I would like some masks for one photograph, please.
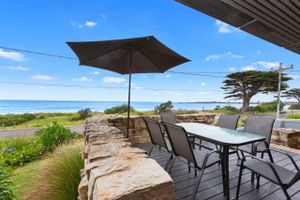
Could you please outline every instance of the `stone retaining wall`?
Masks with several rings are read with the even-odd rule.
[[[130,119],[130,126],[129,139],[132,144],[138,144],[147,143],[151,142],[149,136],[146,126],[143,120],[143,116],[132,116]],[[215,120],[215,114],[190,114],[188,115],[177,115],[177,118],[178,122],[196,122],[208,124],[212,124]],[[110,117],[108,120],[111,125],[116,127],[120,129],[120,131],[121,129],[123,134],[126,133],[127,121],[127,117],[117,116],[119,117]],[[160,120],[160,116],[149,116],[152,118],[158,120]]]
[[[276,144],[287,146],[293,148],[300,149],[300,129],[286,128],[276,128],[278,129],[274,129],[273,132],[271,141]]]
[[[85,165],[81,173],[82,178],[78,188],[80,200],[145,200],[149,199],[158,200],[169,200],[174,199],[174,184],[168,173],[155,161],[147,156],[146,152],[138,148],[131,147],[131,143],[123,135],[119,129],[110,125],[107,119],[87,119],[85,123],[85,135],[86,140],[83,155]]]

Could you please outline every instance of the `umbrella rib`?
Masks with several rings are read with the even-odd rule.
[[[80,63],[83,64],[84,64],[84,65],[94,59],[98,58],[99,56],[99,58],[112,52],[116,50],[120,49],[120,47],[116,48],[115,48],[104,53],[98,54],[98,55],[88,59],[85,61]]]
[[[163,73],[164,72],[168,70],[162,70],[158,67],[156,67],[160,65],[156,65],[158,64],[150,57],[145,54],[142,50],[142,47],[139,52],[147,58],[153,63],[155,68],[159,70],[158,71]],[[143,48],[145,48],[144,46]]]

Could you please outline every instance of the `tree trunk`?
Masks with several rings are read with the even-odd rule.
[[[243,103],[242,107],[241,112],[244,113],[248,111],[250,102],[250,98],[245,98],[243,99]]]

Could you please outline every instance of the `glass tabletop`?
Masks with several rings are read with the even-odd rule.
[[[203,139],[213,142],[217,144],[224,145],[237,146],[251,143],[259,141],[264,141],[266,137],[258,135],[241,131],[234,130],[230,129],[222,128],[216,126],[208,125],[200,123],[178,123],[175,125],[181,126],[189,133],[193,135],[198,136]]]

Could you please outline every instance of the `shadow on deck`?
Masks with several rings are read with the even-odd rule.
[[[284,193],[282,191],[279,186],[261,177],[261,187],[256,190],[256,181],[251,182],[251,172],[245,169],[243,173],[240,191],[240,200],[258,200],[262,199],[267,200],[280,200],[285,199]],[[221,173],[221,167],[216,165],[209,168],[207,168],[201,182],[197,195],[197,199],[202,200],[206,199],[215,200],[220,200],[225,199],[223,195],[223,189]],[[175,195],[176,199],[183,199],[185,200],[190,199],[196,180],[193,169],[189,173],[186,163],[178,161],[174,165],[171,174],[170,174],[175,183]],[[236,194],[236,189],[238,178],[239,166],[237,166],[238,160],[236,155],[232,154],[230,157],[230,192],[231,198],[234,198]],[[274,152],[273,155],[275,163],[291,170],[295,170],[293,165],[286,156]],[[150,156],[159,163],[163,167],[166,162],[167,162],[169,154],[162,150],[155,148]],[[300,199],[300,180],[295,185],[288,189],[288,191],[292,199],[296,200]],[[294,153],[288,152],[295,160],[298,166],[300,165],[300,155]],[[136,146],[148,151],[152,144],[142,144]]]

